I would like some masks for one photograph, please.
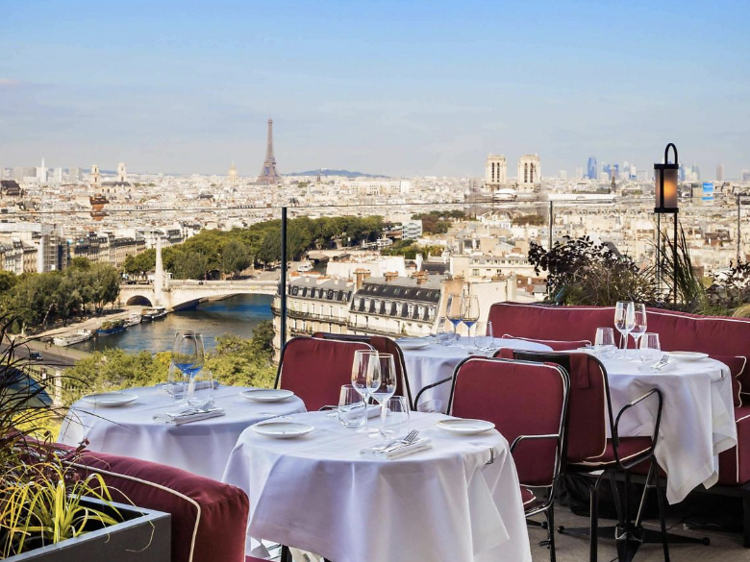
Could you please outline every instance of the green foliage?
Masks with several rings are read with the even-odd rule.
[[[83,446],[73,452],[66,451],[64,460],[57,456],[50,433],[39,431],[63,412],[52,404],[44,382],[33,381],[33,362],[28,359],[28,349],[22,358],[17,353],[18,347],[26,347],[26,340],[8,338],[8,329],[15,321],[10,315],[0,316],[0,560],[41,546],[52,544],[81,535],[96,525],[100,527],[117,523],[118,512],[114,510],[114,517],[82,505],[81,501],[84,496],[97,498],[109,504],[112,500],[106,485],[99,476],[82,477],[70,465],[79,458]]]
[[[228,232],[213,230],[205,230],[181,244],[164,248],[163,253],[164,267],[177,279],[205,279],[216,272],[226,275],[235,275],[252,265],[271,265],[280,261],[281,250],[280,219],[255,224],[246,229],[233,229]],[[364,241],[376,241],[383,231],[383,219],[379,216],[361,217],[346,216],[317,218],[301,217],[289,220],[287,235],[287,251],[290,259],[298,260],[309,250],[318,248],[324,249],[348,245],[357,245]],[[155,250],[151,249],[125,259],[122,270],[129,275],[143,275],[155,268]]]
[[[90,307],[97,313],[101,313],[105,306],[116,301],[119,294],[119,276],[114,268],[108,264],[92,263],[84,258],[76,258],[72,266],[62,272],[36,273],[24,274],[16,278],[8,290],[3,292],[0,298],[0,310],[15,318],[14,331],[24,331],[29,328],[46,328],[52,321],[68,319],[83,313]]]
[[[669,293],[665,301],[674,308],[686,311],[700,313],[709,313],[714,312],[708,298],[706,289],[693,267],[688,244],[683,230],[681,226],[677,238],[677,250],[676,261],[672,251],[673,243],[666,232],[662,234],[665,246],[662,250],[662,277],[668,286]],[[677,298],[675,303],[675,286]]]
[[[606,246],[592,242],[588,237],[557,242],[551,250],[547,250],[532,241],[529,252],[529,261],[535,268],[536,275],[546,270],[549,300],[562,305],[584,305],[607,306],[613,305],[620,300],[631,300],[639,302],[654,303],[659,299],[651,270],[641,271],[630,257],[619,255]]]
[[[69,378],[63,400],[68,406],[85,394],[117,390],[139,386],[150,386],[166,381],[170,362],[170,352],[163,352],[153,355],[147,351],[129,353],[119,349],[106,349],[78,362],[67,371]],[[225,385],[268,387],[273,386],[275,375],[272,344],[273,328],[270,321],[264,321],[257,325],[250,340],[230,334],[217,337],[216,349],[206,355],[205,367],[211,371],[216,380]]]
[[[3,270],[0,270],[0,295],[4,295],[14,287],[17,282],[18,278],[16,275],[11,272]]]
[[[431,256],[439,256],[442,254],[443,248],[439,246],[418,246],[411,240],[401,240],[381,250],[381,255],[394,256],[398,256],[402,255],[407,259],[416,259],[416,254],[421,253],[424,257]]]
[[[423,233],[430,235],[447,233],[455,220],[469,220],[464,211],[456,210],[451,211],[431,211],[427,213],[421,213],[413,215],[411,219],[422,220],[422,225]]]
[[[523,214],[513,219],[513,224],[520,226],[542,226],[547,224],[547,219],[543,215],[535,214]]]

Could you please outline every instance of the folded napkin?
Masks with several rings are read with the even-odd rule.
[[[379,458],[384,458],[389,460],[393,460],[432,448],[432,444],[430,438],[422,438],[409,445],[401,445],[395,448],[384,451],[377,450],[383,446],[381,445],[374,445],[361,450],[361,454]]]
[[[223,408],[212,408],[207,410],[200,410],[184,413],[175,413],[157,414],[152,417],[156,421],[163,421],[169,424],[177,426],[212,418],[217,417],[224,416],[225,412]]]
[[[373,404],[368,406],[367,413],[367,417],[371,418],[380,416],[381,412],[381,406],[377,404]],[[348,409],[352,406],[342,406],[335,407],[331,406],[332,410],[328,415],[329,417],[333,417],[337,416],[340,409]]]

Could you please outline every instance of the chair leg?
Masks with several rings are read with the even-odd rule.
[[[655,475],[656,491],[660,515],[660,519],[664,557],[665,562],[670,562],[666,521],[664,498],[664,494],[661,485],[658,469],[654,471]],[[652,461],[652,469],[654,468],[656,463]]]
[[[282,545],[281,550],[280,558],[280,562],[293,562],[293,559],[290,550],[288,546]]]
[[[554,529],[554,505],[553,503],[545,513],[548,525],[547,526],[547,530],[550,553],[550,562],[556,562],[555,532]]]
[[[603,474],[596,478],[596,480],[590,492],[590,562],[597,562],[598,552],[598,518],[599,496],[599,486],[603,478]]]

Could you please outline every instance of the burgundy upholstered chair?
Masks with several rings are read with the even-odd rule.
[[[596,358],[586,353],[536,352],[516,350],[513,356],[518,360],[558,364],[568,372],[570,377],[570,394],[566,436],[564,444],[565,471],[572,473],[591,473],[602,471],[590,485],[591,497],[590,530],[580,530],[560,528],[560,532],[590,537],[590,562],[597,562],[598,536],[610,536],[618,541],[618,553],[622,548],[632,556],[642,542],[634,537],[647,537],[648,542],[662,542],[665,561],[669,561],[663,492],[654,452],[659,432],[663,398],[659,389],[652,389],[634,401],[624,406],[615,416],[612,410],[607,373],[603,364]],[[643,530],[640,511],[631,521],[629,500],[631,468],[646,462],[649,467],[644,496],[654,481],[660,510],[661,534],[652,535]],[[618,432],[620,420],[626,412],[649,398],[658,401],[653,435],[649,436],[621,437]],[[599,487],[605,475],[610,477],[619,517],[619,525],[611,529],[598,529],[598,501]],[[624,510],[620,504],[615,472],[623,472],[625,480]],[[611,427],[611,438],[607,437],[607,426]]]
[[[547,520],[548,540],[543,542],[550,548],[551,562],[556,560],[554,537],[554,507],[555,491],[562,460],[562,450],[568,400],[569,380],[567,372],[556,364],[543,364],[487,358],[473,357],[461,362],[456,368],[449,405],[449,413],[455,416],[485,420],[494,423],[499,432],[511,443],[511,450],[518,474],[525,511],[527,518],[543,512]],[[532,488],[547,488],[546,497],[537,498]]]
[[[169,513],[171,517],[171,562],[214,562],[218,560],[229,562],[244,562],[245,538],[249,508],[249,502],[245,493],[236,487],[190,473],[181,469],[128,457],[87,451],[74,465],[86,473],[95,472],[101,474],[115,501]],[[72,450],[68,446],[54,445],[58,448]]]
[[[389,353],[393,355],[398,376],[395,396],[405,396],[410,406],[413,410],[413,400],[408,378],[406,368],[403,352],[396,341],[388,337],[382,336],[356,335],[347,335],[324,332],[316,332],[312,337],[317,338],[360,342],[369,344],[377,351],[381,353]]]
[[[350,384],[355,350],[374,350],[372,346],[364,342],[335,340],[306,337],[296,337],[287,342],[281,354],[275,387],[290,390],[303,400],[308,411],[318,410],[324,407],[338,404],[341,385]]]

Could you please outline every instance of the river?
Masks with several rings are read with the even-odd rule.
[[[192,330],[203,333],[206,349],[215,348],[215,338],[226,333],[231,333],[244,338],[250,338],[255,327],[263,320],[270,320],[272,316],[270,307],[273,297],[264,295],[240,295],[223,300],[201,303],[196,309],[174,312],[154,322],[143,322],[138,325],[129,327],[126,331],[119,334],[95,338],[72,347],[87,352],[99,351],[109,348],[119,348],[131,352],[146,350],[151,352],[170,351],[175,334],[179,331]]]

